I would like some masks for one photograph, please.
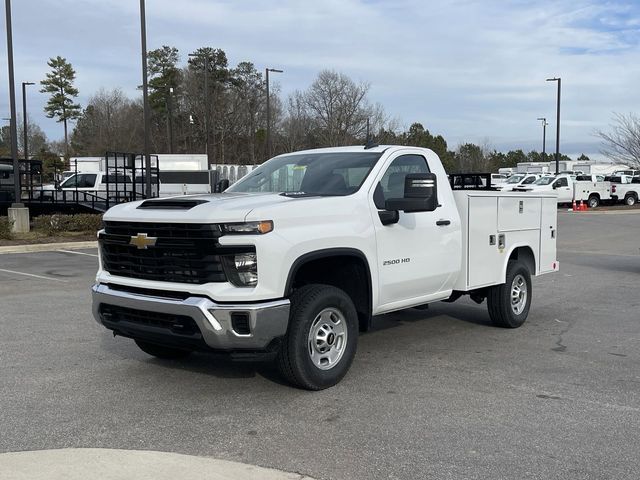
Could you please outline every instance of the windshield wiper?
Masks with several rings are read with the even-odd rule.
[[[314,197],[337,196],[344,196],[344,194],[328,193],[321,193],[301,192],[283,192],[279,195],[291,198],[299,198]]]

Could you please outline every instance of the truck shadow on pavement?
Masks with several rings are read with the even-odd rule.
[[[359,349],[365,351],[384,339],[390,357],[398,356],[397,360],[401,362],[405,349],[415,343],[423,345],[431,340],[452,338],[466,331],[460,338],[464,339],[469,330],[493,330],[485,305],[461,304],[442,304],[432,305],[428,310],[410,309],[374,317],[371,331],[359,335]],[[260,377],[279,385],[290,385],[279,375],[274,361],[262,360],[244,360],[232,359],[227,356],[203,352],[197,352],[185,359],[177,360],[164,360],[153,358],[138,350],[133,341],[120,337],[105,336],[102,343],[102,348],[121,359],[162,369],[177,370],[224,379],[248,379]],[[164,375],[160,370],[157,375],[159,379]]]

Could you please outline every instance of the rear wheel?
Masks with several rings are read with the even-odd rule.
[[[594,208],[598,207],[600,203],[600,199],[599,196],[595,195],[591,195],[588,199],[588,204],[589,208]]]
[[[625,198],[625,204],[629,206],[634,206],[637,200],[635,196],[631,194],[632,195],[627,195]]]
[[[351,298],[343,291],[333,286],[315,284],[302,287],[292,295],[288,331],[278,356],[278,367],[284,378],[294,385],[309,390],[321,390],[337,384],[346,374],[355,355],[358,337],[358,317]]]
[[[532,293],[530,273],[526,265],[516,260],[511,260],[508,264],[506,278],[506,283],[491,287],[487,298],[489,315],[494,325],[507,328],[515,328],[519,327],[526,321],[529,311],[532,297]]]
[[[178,359],[188,357],[192,352],[189,350],[184,350],[151,343],[142,340],[134,339],[135,342],[142,351],[152,356],[163,359]]]

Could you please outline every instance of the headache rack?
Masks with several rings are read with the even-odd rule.
[[[448,175],[449,180],[452,190],[497,190],[497,188],[491,185],[491,173],[456,173]]]

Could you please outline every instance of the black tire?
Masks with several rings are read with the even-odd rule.
[[[343,291],[333,286],[313,284],[297,289],[291,297],[291,305],[288,330],[278,355],[277,362],[280,373],[289,382],[297,387],[309,390],[322,390],[335,385],[346,375],[356,353],[359,330],[357,313],[351,298]],[[332,367],[328,360],[323,369],[315,364],[311,357],[311,352],[316,353],[310,339],[314,330],[324,323],[319,317],[322,311],[333,320],[339,319],[338,325],[344,322],[341,328],[347,334],[342,336],[342,348],[338,348],[340,341],[337,334],[326,344],[330,350],[335,349],[339,356]],[[332,338],[330,332],[326,339]],[[332,316],[331,311],[338,314]],[[316,345],[321,345],[316,341]]]
[[[634,204],[638,201],[637,200],[635,196],[636,195],[630,194],[626,196],[624,200],[626,205],[631,206],[636,205]]]
[[[188,350],[179,349],[151,343],[141,340],[135,338],[135,342],[142,351],[152,356],[162,359],[179,359],[188,357],[192,352]]]
[[[532,297],[531,276],[527,266],[517,260],[513,260],[508,262],[505,284],[490,287],[487,299],[489,316],[495,326],[507,328],[518,328],[526,321],[529,311]],[[526,297],[521,310],[517,314],[512,305],[512,291],[514,287],[514,282],[517,278],[522,279],[526,285]]]
[[[598,195],[590,195],[588,199],[588,204],[589,208],[597,208],[600,204],[600,199]]]

